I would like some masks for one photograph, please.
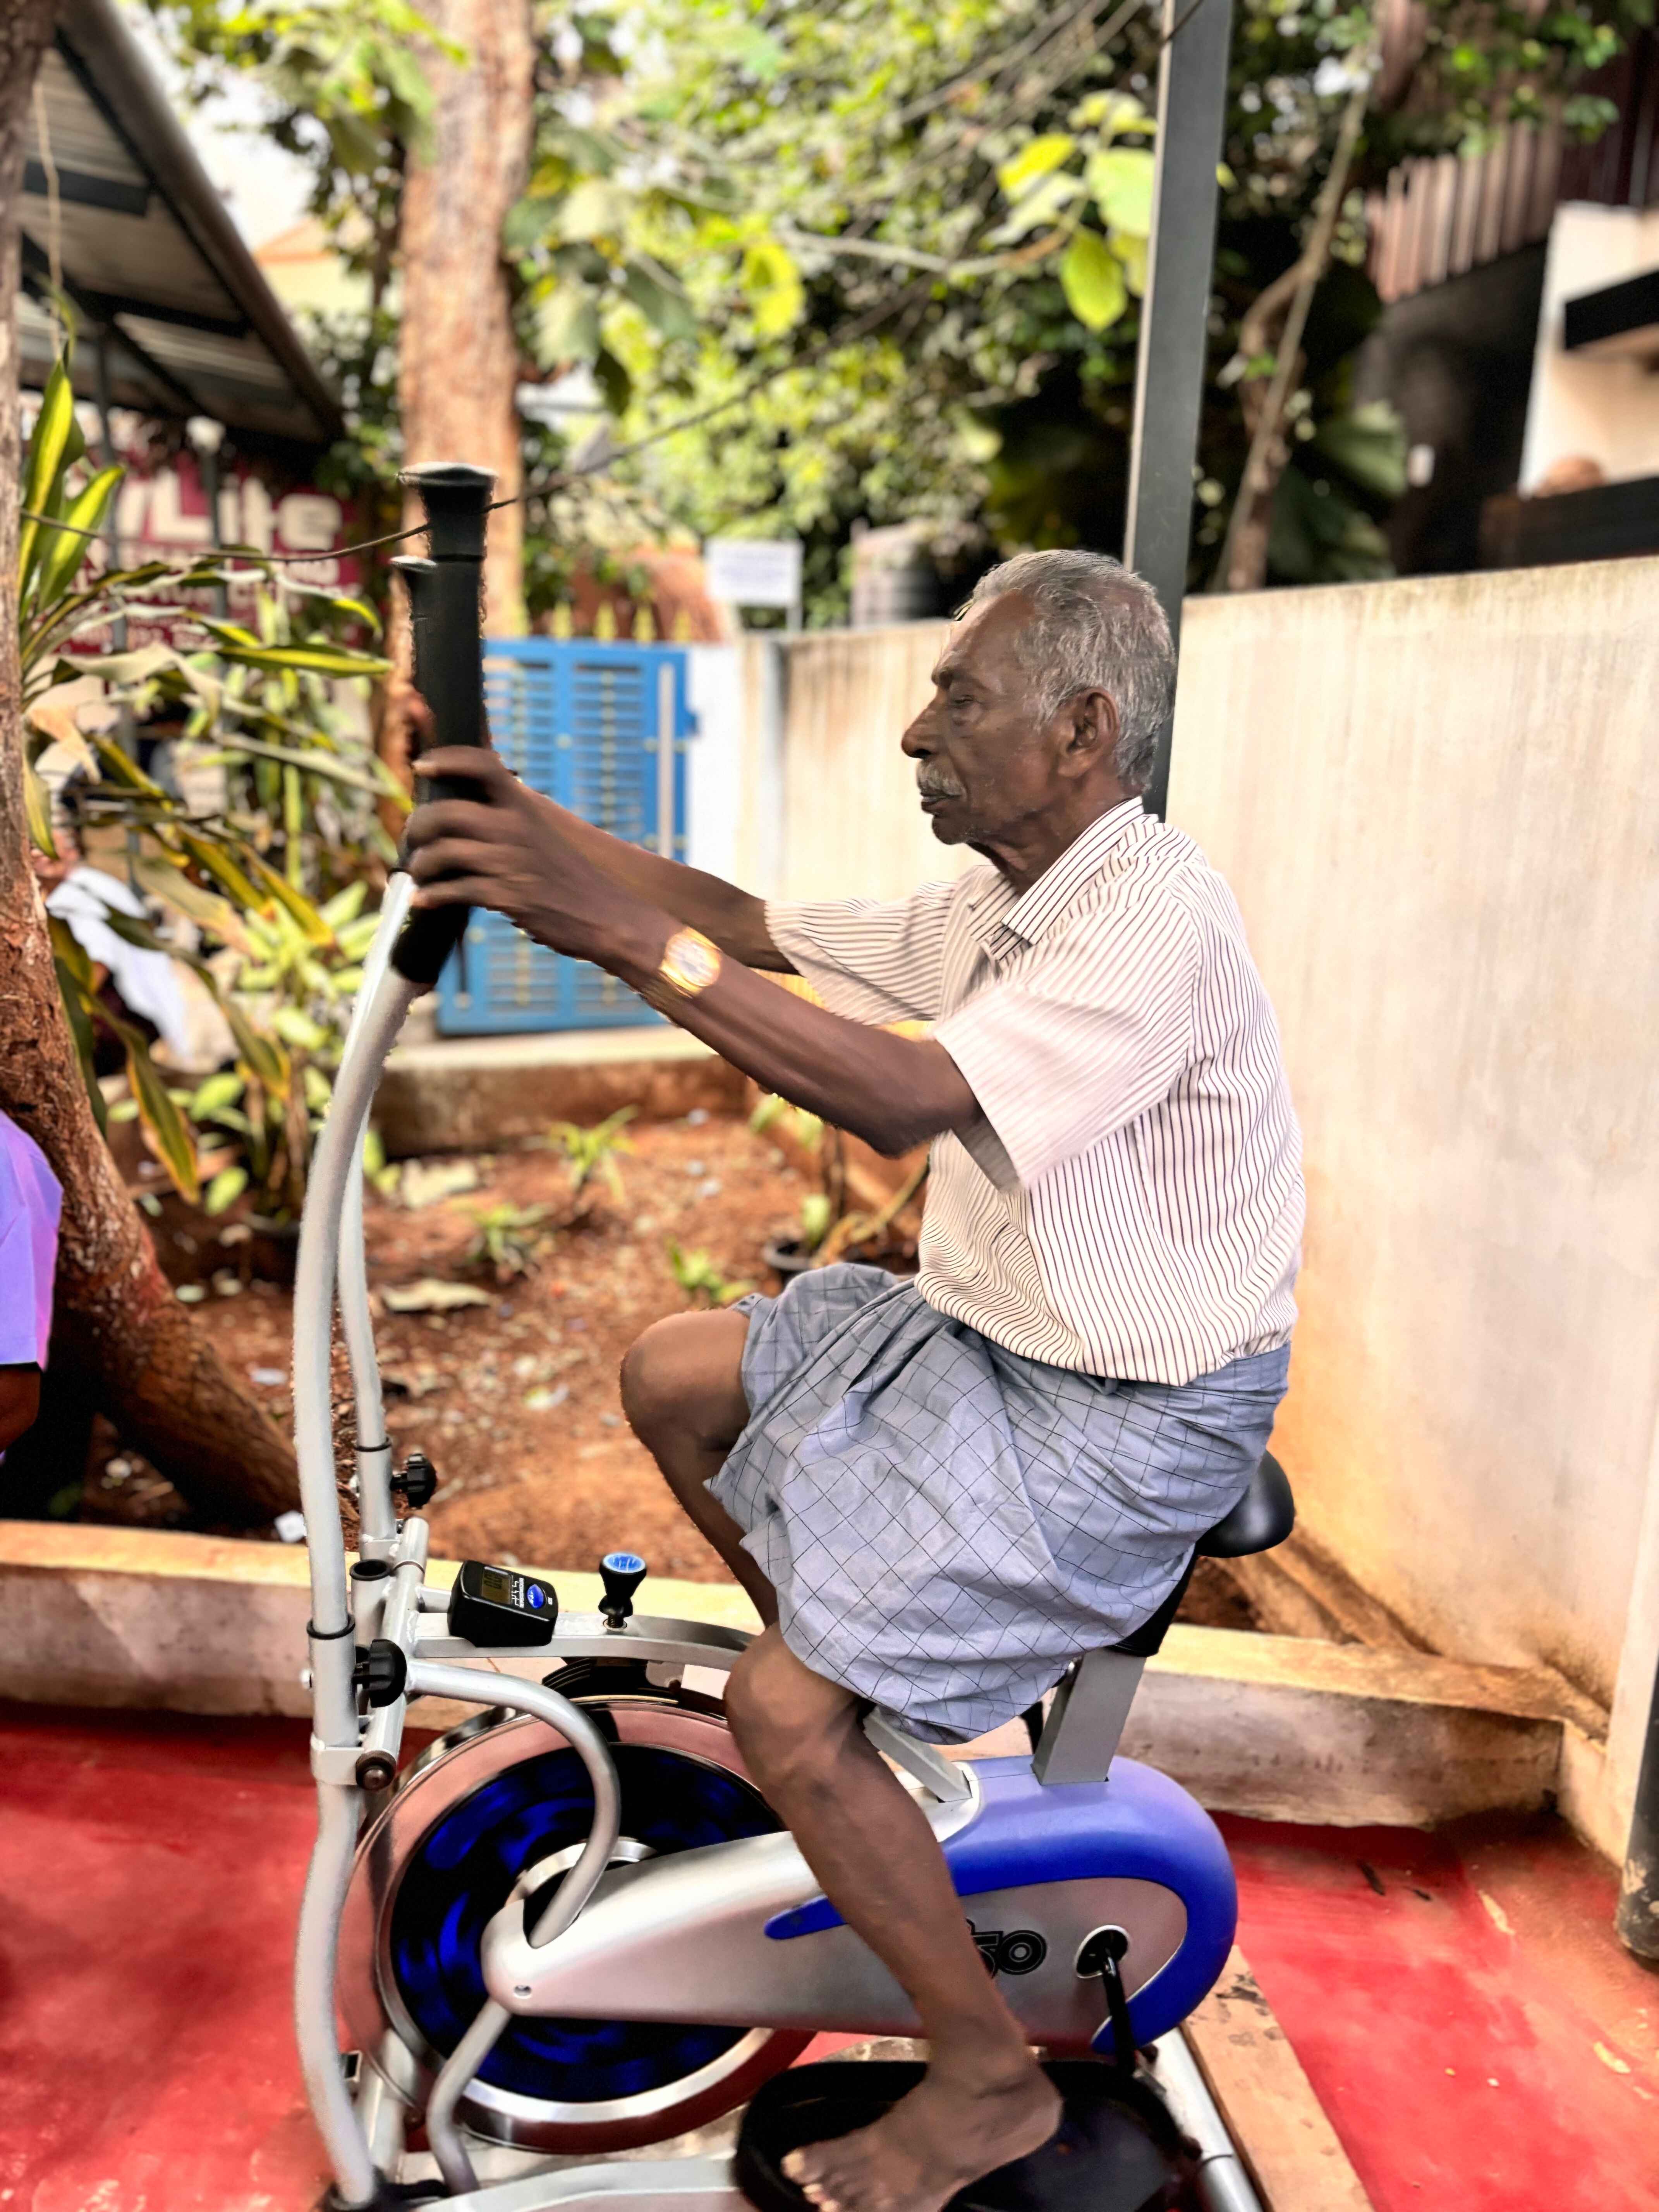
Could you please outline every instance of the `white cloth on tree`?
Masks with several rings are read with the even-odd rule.
[[[112,927],[107,918],[110,910],[142,921],[148,919],[143,902],[127,885],[102,871],[83,864],[74,868],[46,901],[49,914],[64,921],[88,958],[107,969],[122,1002],[132,1013],[150,1021],[170,1056],[186,1065],[192,1060],[191,1034],[185,998],[174,963],[167,954],[131,944]]]

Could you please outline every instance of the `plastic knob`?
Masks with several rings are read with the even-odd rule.
[[[366,1692],[370,1707],[380,1708],[390,1705],[404,1694],[407,1676],[406,1657],[400,1645],[384,1638],[376,1638],[368,1648],[357,1647],[352,1680],[355,1687]]]
[[[605,1555],[599,1563],[599,1572],[605,1592],[600,1611],[611,1628],[619,1628],[633,1613],[632,1596],[647,1572],[647,1563],[640,1555],[620,1551]]]
[[[417,1510],[431,1499],[438,1485],[437,1471],[423,1452],[415,1449],[408,1455],[402,1470],[394,1479],[393,1486],[403,1492],[410,1509]]]

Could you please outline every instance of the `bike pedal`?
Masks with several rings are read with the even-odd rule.
[[[1190,2171],[1188,2147],[1160,2099],[1143,2082],[1127,2083],[1119,2069],[1097,2060],[1053,2062],[1043,2068],[1064,2100],[1061,2124],[1041,2148],[981,2178],[953,2197],[946,2212],[1152,2212],[1177,2203]],[[847,2136],[878,2120],[921,2080],[925,2069],[918,2063],[832,2061],[792,2069],[762,2086],[744,2113],[733,2166],[738,2185],[758,2212],[815,2212],[809,2198],[783,2172],[783,2160],[793,2150]]]

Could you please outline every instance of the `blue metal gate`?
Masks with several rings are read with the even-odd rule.
[[[683,859],[686,842],[686,749],[694,725],[688,702],[688,659],[684,647],[532,638],[484,642],[484,690],[490,730],[496,749],[529,785],[621,838]],[[437,1028],[445,1036],[613,1027],[659,1020],[627,987],[589,963],[571,961],[534,944],[502,917],[477,909],[438,985]]]

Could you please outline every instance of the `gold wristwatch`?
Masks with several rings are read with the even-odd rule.
[[[715,945],[704,933],[688,927],[677,930],[665,945],[658,973],[678,995],[688,997],[697,995],[717,980],[721,969],[721,955]]]

